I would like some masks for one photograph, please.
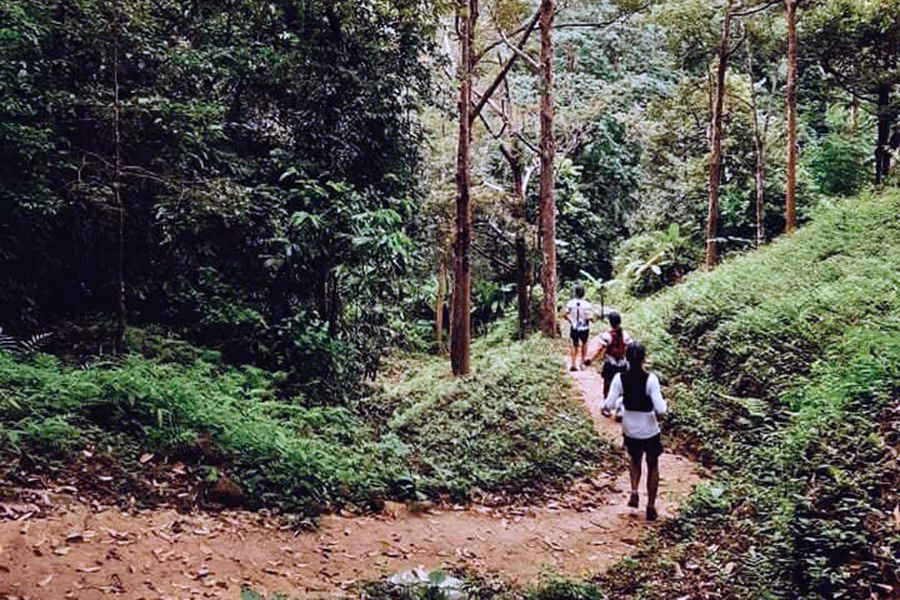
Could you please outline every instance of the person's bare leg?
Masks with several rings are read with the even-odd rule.
[[[581,359],[582,365],[584,365],[588,364],[587,359],[587,341],[586,341],[582,343],[581,348]]]
[[[609,383],[605,377],[602,377],[602,385],[603,403],[606,399],[608,394],[608,389]],[[601,414],[606,417],[610,417],[613,415],[604,405],[601,409]]]
[[[577,350],[577,346],[573,343],[570,354],[570,370],[576,370]]]
[[[657,496],[659,484],[659,468],[658,457],[651,458],[648,454],[647,459],[647,492],[648,496],[647,507],[647,516],[648,520],[655,520],[657,515],[655,504]]]
[[[628,504],[628,507],[637,508],[639,503],[639,487],[641,476],[641,472],[642,468],[641,463],[641,458],[639,457],[630,456],[630,463],[629,467],[631,486],[631,492]]]

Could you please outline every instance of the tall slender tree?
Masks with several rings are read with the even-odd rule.
[[[451,367],[454,375],[467,375],[471,370],[471,267],[470,262],[472,215],[470,191],[470,168],[471,118],[475,31],[478,15],[478,0],[459,0],[457,6],[457,19],[460,51],[459,70],[459,122],[456,181],[457,185],[454,254],[454,276],[451,315]]]
[[[542,0],[540,13],[541,41],[541,102],[540,121],[541,129],[540,152],[541,167],[540,178],[540,221],[543,262],[542,268],[543,308],[542,329],[545,335],[552,337],[557,335],[556,315],[557,311],[556,293],[557,279],[555,204],[554,196],[555,178],[554,163],[555,155],[553,85],[553,45],[552,30],[556,7],[554,0]]]
[[[124,352],[127,320],[126,288],[124,267],[125,263],[125,223],[126,215],[121,191],[122,183],[121,103],[119,74],[120,70],[120,52],[121,20],[119,0],[114,0],[112,6],[113,13],[112,42],[112,66],[113,102],[112,111],[113,121],[112,125],[113,135],[113,181],[112,181],[114,208],[116,215],[116,258],[115,262],[116,326],[113,341],[113,351],[117,354]]]
[[[726,0],[721,29],[715,85],[711,118],[710,141],[708,210],[706,238],[706,265],[708,269],[714,267],[718,261],[717,233],[718,229],[718,203],[721,174],[722,144],[723,127],[722,127],[728,58],[730,54],[730,42],[732,18],[732,0]]]
[[[749,91],[752,131],[754,141],[755,159],[754,178],[755,190],[756,248],[765,243],[766,236],[765,227],[765,190],[767,178],[767,160],[769,148],[769,131],[772,113],[767,108],[762,116],[757,98],[754,58],[753,36],[749,32],[746,38],[747,48],[746,66],[750,84]],[[777,77],[773,76],[771,93],[774,97],[777,86]]]
[[[446,354],[446,345],[444,339],[444,320],[445,316],[444,311],[446,291],[446,255],[442,250],[439,259],[437,278],[437,285],[435,301],[435,341],[438,354],[442,355]]]
[[[795,229],[796,223],[796,192],[798,151],[797,140],[797,102],[798,84],[797,61],[798,44],[797,33],[797,10],[801,0],[785,0],[785,16],[787,28],[787,157],[785,223],[785,231],[789,233]]]

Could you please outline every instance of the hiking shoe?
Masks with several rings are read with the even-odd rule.
[[[612,413],[605,407],[601,409],[601,415],[608,418],[612,416]]]
[[[571,366],[569,370],[572,372],[578,371],[577,370],[577,368],[575,366]]]
[[[584,366],[590,366],[592,361],[590,360],[592,359],[586,359],[584,362]]]
[[[636,492],[632,492],[628,501],[627,506],[634,508],[638,508],[639,504],[639,494]]]
[[[654,506],[648,505],[646,509],[646,517],[648,521],[654,521],[658,518],[658,514]]]

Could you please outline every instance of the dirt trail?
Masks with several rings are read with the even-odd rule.
[[[5,506],[20,518],[0,522],[0,598],[64,599],[125,598],[235,598],[243,582],[265,592],[283,591],[309,598],[349,597],[352,584],[421,565],[428,569],[461,564],[496,573],[513,582],[524,583],[534,579],[547,566],[570,575],[597,573],[627,554],[652,525],[643,520],[643,511],[625,507],[629,485],[624,460],[619,474],[601,473],[592,480],[580,482],[564,495],[537,506],[491,508],[483,506],[441,507],[415,514],[402,505],[389,503],[385,513],[377,516],[325,516],[318,531],[298,535],[279,526],[277,520],[247,512],[183,515],[169,509],[126,514],[115,508],[93,507],[70,497],[53,498],[51,517],[28,518],[29,506]],[[667,452],[661,459],[660,518],[672,515],[699,478],[691,461]],[[603,383],[593,370],[572,373],[586,400],[599,398]],[[620,426],[594,413],[597,432],[619,443]]]

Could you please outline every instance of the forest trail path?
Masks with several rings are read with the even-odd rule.
[[[355,581],[372,580],[421,565],[430,570],[451,565],[467,565],[517,583],[530,582],[546,567],[574,576],[602,571],[632,550],[642,536],[655,525],[645,522],[642,511],[626,507],[629,484],[624,460],[618,473],[602,473],[539,505],[438,507],[417,515],[403,505],[390,503],[383,514],[371,516],[325,516],[317,531],[298,534],[280,527],[277,520],[246,512],[180,514],[174,510],[158,509],[126,514],[115,508],[98,509],[68,496],[54,497],[49,516],[0,521],[0,598],[62,599],[127,598],[234,598],[244,582],[261,591],[284,591],[303,598],[353,597],[349,590]],[[661,457],[660,519],[674,514],[680,502],[700,479],[693,462],[668,452]],[[588,406],[601,395],[602,379],[593,369],[571,373]],[[597,414],[593,414],[597,432],[619,445],[621,426]]]

